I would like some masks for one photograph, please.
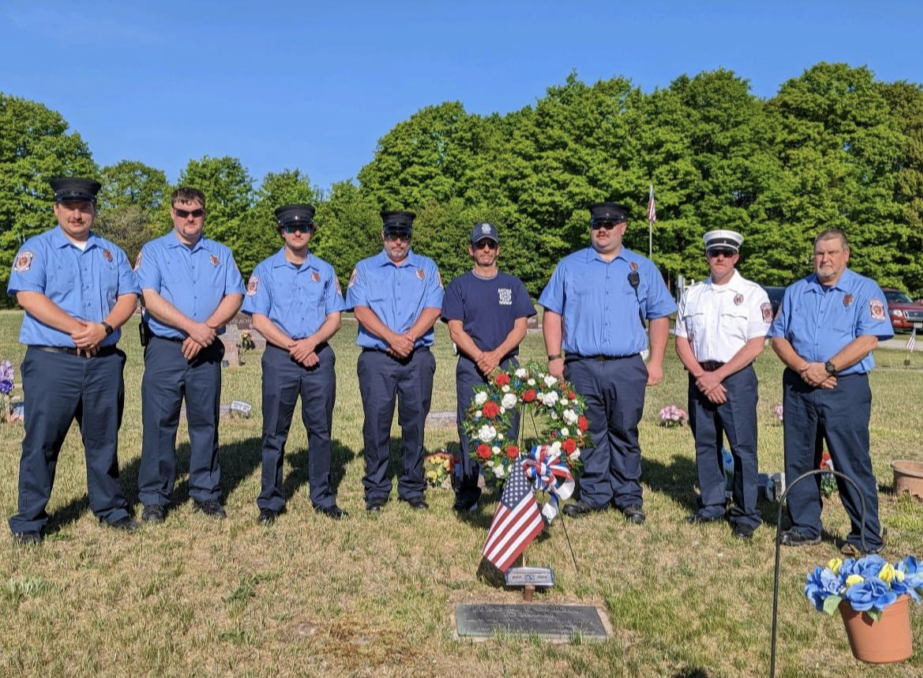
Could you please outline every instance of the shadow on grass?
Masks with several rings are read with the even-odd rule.
[[[673,674],[672,678],[711,678],[712,675],[701,669],[696,668],[692,669],[686,669],[678,673]]]
[[[698,510],[698,499],[693,489],[697,482],[697,473],[694,459],[677,454],[673,456],[670,464],[666,465],[655,459],[643,458],[642,463],[643,472],[642,481],[654,491],[664,494],[680,504],[690,512]]]
[[[289,498],[293,497],[298,490],[309,483],[310,448],[303,448],[288,456],[293,469],[285,479],[283,484],[285,496]],[[356,454],[352,449],[347,447],[337,439],[332,439],[331,444],[332,448],[330,478],[331,489],[336,494],[345,475],[348,464],[355,458]]]

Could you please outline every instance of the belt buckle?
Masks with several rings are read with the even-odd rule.
[[[603,355],[598,355],[594,357],[594,360],[598,362],[604,362],[607,360],[607,356]]]

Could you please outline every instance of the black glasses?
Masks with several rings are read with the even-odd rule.
[[[611,230],[625,222],[605,221],[597,221],[591,223],[591,230],[597,230],[601,228],[607,230]]]
[[[199,208],[192,210],[186,210],[174,207],[174,211],[176,215],[180,218],[185,219],[191,216],[195,219],[201,218],[205,212],[204,208]]]
[[[408,233],[397,233],[389,232],[385,234],[385,239],[391,242],[394,242],[400,240],[403,242],[409,242],[412,236]]]
[[[709,258],[716,258],[720,256],[727,258],[733,257],[736,253],[734,250],[726,248],[710,248],[705,252]]]
[[[498,243],[488,239],[484,239],[477,242],[473,247],[477,250],[484,249],[485,247],[490,250],[497,250],[499,246]]]
[[[293,234],[297,232],[308,233],[313,230],[313,224],[306,224],[289,224],[282,227],[283,231],[288,234]]]

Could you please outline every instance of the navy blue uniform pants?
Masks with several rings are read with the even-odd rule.
[[[262,359],[262,411],[263,415],[261,492],[257,500],[258,507],[278,512],[284,508],[286,501],[283,486],[283,464],[285,447],[297,400],[300,394],[302,419],[308,433],[309,455],[308,470],[311,502],[315,508],[328,508],[335,505],[335,497],[330,484],[330,475],[332,452],[331,435],[332,417],[336,394],[335,355],[333,349],[326,345],[316,351],[320,363],[312,367],[306,367],[293,359],[288,351],[268,344]]]
[[[85,450],[89,504],[94,514],[102,520],[112,523],[128,516],[126,499],[120,485],[117,455],[118,436],[124,404],[123,370],[126,358],[122,351],[116,350],[104,356],[89,358],[61,353],[50,353],[30,346],[21,367],[25,400],[25,432],[20,463],[18,513],[8,522],[13,533],[42,531],[48,520],[46,509],[53,487],[58,456],[72,422],[76,419],[79,425]]]
[[[218,427],[221,385],[221,363],[224,353],[223,344],[218,339],[190,361],[183,356],[181,343],[153,336],[145,349],[145,370],[142,381],[142,411],[143,431],[142,456],[139,474],[139,497],[144,506],[170,504],[176,477],[176,438],[182,403],[185,397],[190,448],[189,493],[194,500],[201,502],[220,499],[220,472],[218,460]]]
[[[595,508],[602,508],[611,502],[616,508],[642,505],[641,470],[641,452],[638,440],[638,425],[642,417],[648,370],[639,354],[629,357],[600,361],[590,358],[568,358],[565,365],[564,376],[586,400],[586,415],[594,446],[582,451],[583,470],[579,480],[581,500]]]
[[[696,386],[694,376],[689,375],[689,398],[690,424],[694,436],[699,486],[701,491],[699,515],[708,518],[717,518],[725,516],[725,480],[722,453],[723,442],[726,434],[734,462],[733,496],[734,504],[730,513],[731,522],[755,528],[762,523],[757,507],[758,486],[757,429],[756,409],[758,400],[758,382],[753,366],[749,365],[721,382],[726,390],[727,402],[719,405],[711,402]]]
[[[458,499],[470,503],[477,502],[481,493],[478,483],[480,467],[476,460],[470,457],[470,441],[464,429],[464,424],[472,399],[475,386],[487,384],[487,379],[478,369],[476,363],[466,356],[459,354],[456,370],[457,424],[460,445],[460,458],[455,467],[456,479],[456,495]],[[509,444],[516,444],[519,428],[519,415],[517,411],[513,419],[513,424],[508,436]],[[505,370],[511,365],[518,366],[517,358],[509,358],[501,363],[500,367]]]
[[[430,408],[435,368],[435,358],[428,348],[418,348],[407,359],[398,360],[383,351],[365,350],[359,356],[357,369],[364,413],[363,435],[366,461],[366,474],[363,481],[367,501],[386,499],[391,491],[391,482],[387,475],[390,452],[390,434],[396,399],[398,408],[398,420],[402,433],[403,471],[398,483],[398,495],[407,501],[422,498],[425,490],[425,481],[423,477],[423,452],[425,420]]]
[[[867,374],[855,374],[837,377],[837,386],[830,390],[811,387],[792,370],[786,369],[783,376],[784,396],[784,448],[786,480],[790,483],[805,472],[818,468],[821,446],[817,444],[818,431],[822,429],[835,468],[855,481],[860,489],[858,493],[851,483],[837,479],[841,500],[850,518],[851,530],[847,541],[861,548],[862,505],[860,495],[865,498],[866,513],[865,535],[868,548],[879,549],[882,545],[878,512],[877,482],[873,472],[870,457],[869,423],[871,410],[871,394]],[[820,475],[795,485],[788,494],[787,505],[794,529],[810,537],[821,536],[821,512]]]

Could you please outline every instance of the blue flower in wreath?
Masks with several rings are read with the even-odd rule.
[[[895,577],[892,582],[892,588],[898,596],[904,594],[908,594],[913,598],[915,602],[920,603],[921,597],[919,590],[923,589],[923,569],[918,568],[917,561],[912,555],[896,564],[895,569],[897,572],[901,573],[901,577]]]
[[[824,611],[824,600],[831,595],[840,595],[843,587],[843,580],[829,568],[821,567],[816,567],[814,571],[808,575],[805,590],[805,595],[814,605],[818,611]]]
[[[855,611],[864,612],[873,608],[881,610],[895,602],[898,595],[891,589],[887,583],[875,576],[871,576],[849,587],[845,592],[845,596],[850,602],[851,606]]]

